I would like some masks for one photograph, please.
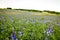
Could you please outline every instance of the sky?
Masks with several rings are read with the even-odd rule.
[[[17,8],[25,9],[29,9],[42,10],[48,10],[55,11],[59,11],[60,13],[60,0],[0,0],[0,8],[7,8],[8,7],[15,8],[19,9]]]

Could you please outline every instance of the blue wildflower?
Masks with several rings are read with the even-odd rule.
[[[48,28],[47,35],[49,36],[51,32],[51,30],[52,29]]]
[[[13,38],[13,40],[16,40],[16,34],[14,32],[12,36]]]
[[[51,33],[54,33],[54,31],[55,30],[51,29]]]
[[[51,31],[50,27],[48,30],[49,34]]]
[[[22,31],[20,31],[19,34],[20,37],[22,37]]]
[[[44,20],[44,24],[45,23],[48,21]]]

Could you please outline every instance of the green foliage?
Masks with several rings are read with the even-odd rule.
[[[44,33],[44,29],[46,29],[46,31],[48,31],[48,26],[49,26],[49,24],[53,24],[53,22],[52,23],[48,22],[44,24],[43,22],[42,23],[37,21],[38,19],[41,21],[42,20],[42,21],[45,20],[46,18],[42,18],[40,19],[38,17],[35,19],[36,21],[35,23],[33,23],[34,21],[32,21],[33,18],[34,18],[34,15],[32,19],[32,16],[29,17],[29,16],[26,17],[26,15],[25,16],[21,16],[20,14],[15,14],[13,15],[13,14],[2,14],[0,15],[0,18],[2,18],[2,19],[0,19],[0,40],[8,40],[9,39],[12,40],[12,32],[13,31],[12,28],[14,28],[14,32],[16,32],[16,36],[18,40],[45,40],[46,37],[48,38],[48,40],[60,40],[60,27],[55,24],[54,24],[54,34],[51,34],[50,36],[47,36],[47,34]],[[19,32],[22,32],[22,36],[20,36]],[[17,15],[20,15],[17,17]],[[31,18],[31,20],[29,18]],[[27,21],[25,19],[27,19]],[[28,23],[26,23],[28,21]],[[53,19],[50,19],[53,20]],[[26,18],[24,19],[24,18]],[[22,14],[23,15],[23,14]],[[42,16],[43,17],[43,16]],[[28,20],[29,19],[29,20]],[[60,21],[59,22],[60,22]],[[51,27],[51,26],[50,26]]]
[[[27,11],[32,12],[43,12],[39,10],[27,9],[14,9],[17,10]]]
[[[53,14],[60,14],[60,12],[51,11],[47,10],[42,11],[45,12],[47,12]]]

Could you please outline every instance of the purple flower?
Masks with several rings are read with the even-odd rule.
[[[47,32],[47,36],[50,36],[51,30],[51,28],[49,27]]]
[[[22,31],[19,31],[19,36],[22,37]]]
[[[16,34],[14,32],[12,36],[13,38],[13,40],[16,40]]]
[[[48,30],[49,34],[51,31],[50,27]]]
[[[48,21],[44,20],[44,24],[45,23]]]
[[[54,31],[55,30],[51,29],[51,33],[54,33]]]

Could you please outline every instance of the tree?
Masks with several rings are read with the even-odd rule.
[[[13,8],[7,7],[7,9],[11,9]]]

